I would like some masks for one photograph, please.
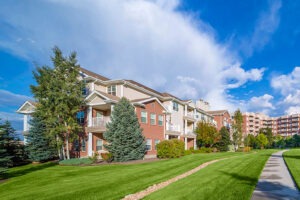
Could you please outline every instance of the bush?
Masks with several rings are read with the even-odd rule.
[[[213,152],[213,149],[212,148],[202,147],[201,146],[200,151],[203,153],[209,153]]]
[[[160,158],[173,158],[180,157],[184,155],[184,142],[182,141],[176,140],[178,139],[174,139],[172,140],[167,140],[160,142],[157,146],[157,156]]]
[[[251,151],[251,147],[244,147],[243,150],[243,152],[250,152]]]
[[[93,163],[97,162],[99,155],[99,153],[98,152],[94,152],[93,156],[88,159],[91,159]]]
[[[103,160],[109,163],[112,162],[113,158],[112,154],[110,153],[101,153],[101,156]]]
[[[89,158],[73,158],[75,159],[63,160],[58,163],[61,165],[88,165],[93,163],[93,160]]]
[[[185,157],[187,155],[189,155],[193,153],[192,150],[185,150],[184,153]]]

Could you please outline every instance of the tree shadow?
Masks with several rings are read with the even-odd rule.
[[[300,195],[299,191],[295,188],[291,188],[281,184],[281,183],[273,181],[259,181],[254,192],[253,192],[251,200],[269,199],[280,200],[287,200],[285,199],[294,200],[298,200],[300,199]]]
[[[284,155],[284,158],[291,158],[296,159],[300,159],[300,155]]]
[[[258,179],[256,178],[251,177],[238,174],[239,173],[231,173],[224,171],[219,170],[219,172],[220,172],[226,175],[230,176],[235,179],[238,180],[242,180],[246,182],[246,184],[251,185],[255,185],[257,183]]]
[[[26,174],[41,170],[52,167],[58,165],[58,163],[56,162],[46,162],[48,163],[32,164],[31,164],[20,167],[20,169],[13,169],[9,172],[7,174],[6,178],[11,178],[26,175]]]

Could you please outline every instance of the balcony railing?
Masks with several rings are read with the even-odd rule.
[[[96,117],[92,118],[92,123],[90,127],[106,127],[106,122],[107,124],[110,120],[110,118],[108,117]]]
[[[169,131],[180,132],[180,126],[178,125],[172,124],[168,124],[167,122],[166,126],[166,130]]]

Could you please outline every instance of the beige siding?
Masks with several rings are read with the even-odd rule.
[[[123,95],[130,100],[137,99],[145,98],[149,98],[151,96],[144,93],[140,92],[129,87],[124,86],[123,89]]]
[[[94,85],[95,89],[95,90],[107,93],[107,87],[103,85],[96,84]]]

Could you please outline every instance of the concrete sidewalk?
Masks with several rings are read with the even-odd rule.
[[[292,178],[284,162],[282,154],[284,151],[279,152],[275,153],[271,156],[267,162],[261,175],[259,181],[253,194],[251,199],[254,200],[296,200],[294,199],[300,200],[300,194],[297,188],[294,183]]]

